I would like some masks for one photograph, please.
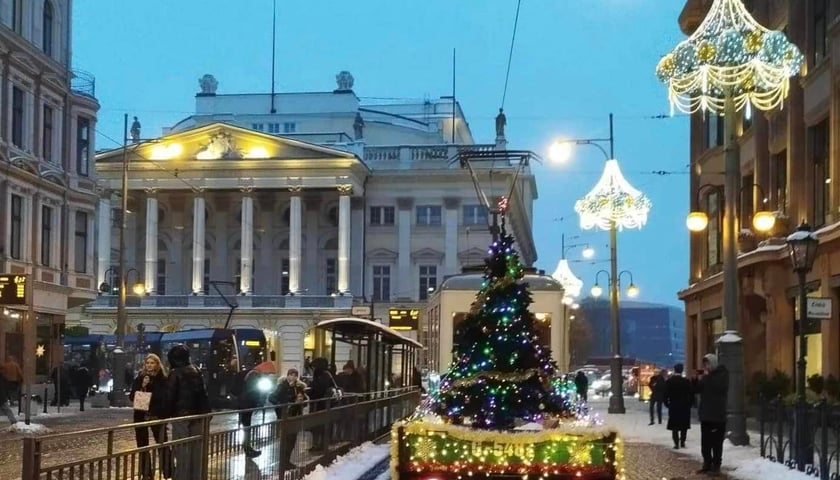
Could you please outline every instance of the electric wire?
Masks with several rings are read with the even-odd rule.
[[[502,98],[500,108],[504,107],[508,85],[512,62],[512,57],[514,49],[519,16],[521,4],[521,0],[517,0],[517,5],[514,23],[512,38],[510,46],[505,79]]]

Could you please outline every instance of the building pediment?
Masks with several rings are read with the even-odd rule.
[[[425,248],[417,250],[411,253],[412,260],[419,261],[433,261],[438,262],[442,261],[444,257],[444,253],[430,248]]]
[[[388,249],[382,248],[378,248],[368,252],[367,256],[370,260],[379,261],[396,261],[398,257],[398,253],[394,251]]]
[[[477,259],[484,259],[487,255],[486,251],[474,247],[469,249],[460,251],[458,254],[458,258],[462,263],[476,260]]]

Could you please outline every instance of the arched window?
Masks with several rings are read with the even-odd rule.
[[[54,8],[52,2],[49,0],[45,0],[43,8],[43,14],[42,18],[43,28],[42,30],[43,34],[43,51],[47,56],[52,57],[53,53],[53,42],[54,34],[53,36],[54,24]]]

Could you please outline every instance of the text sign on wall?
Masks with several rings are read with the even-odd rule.
[[[22,306],[26,305],[27,294],[26,290],[27,286],[27,275],[0,274],[0,305],[7,306]]]
[[[807,300],[807,317],[813,319],[830,319],[832,315],[832,298],[809,298]]]
[[[395,330],[418,330],[419,310],[413,309],[389,309],[389,327]]]

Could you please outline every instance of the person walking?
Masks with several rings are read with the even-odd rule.
[[[584,402],[588,402],[588,396],[589,380],[585,373],[580,369],[575,376],[574,381],[578,398]]]
[[[665,384],[666,378],[664,370],[660,370],[657,374],[651,377],[649,381],[649,387],[651,392],[649,401],[650,421],[649,425],[655,425],[654,418],[658,419],[658,423],[662,424],[662,409],[665,393]]]
[[[8,355],[2,369],[2,376],[5,380],[9,400],[16,399],[19,397],[21,388],[23,381],[23,374],[22,369],[15,356],[11,355]]]
[[[305,392],[308,385],[299,380],[299,373],[297,369],[293,368],[288,370],[285,378],[279,382],[275,390],[269,395],[269,402],[275,405],[275,412],[278,420],[301,415],[303,412],[303,403],[309,400]],[[284,469],[288,470],[298,467],[291,462],[291,456],[294,450],[297,439],[297,432],[294,431],[290,433],[282,432],[282,444],[281,461]],[[284,418],[284,410],[287,415]]]
[[[668,416],[667,429],[671,431],[675,449],[686,447],[687,430],[690,429],[691,419],[691,411],[694,401],[694,395],[691,381],[683,376],[684,366],[680,362],[674,366],[674,374],[665,381],[665,389],[664,402],[668,410]]]
[[[134,406],[133,419],[135,423],[164,419],[168,417],[167,371],[160,358],[154,354],[148,354],[145,359],[143,368],[132,382],[129,397]],[[167,427],[165,423],[149,427],[135,427],[135,434],[136,444],[138,448],[146,447],[150,444],[149,433],[150,428],[155,441],[159,445],[167,442]],[[153,480],[155,476],[154,468],[149,451],[140,452],[140,475],[142,480]],[[158,458],[159,468],[163,478],[171,478],[171,455],[168,447],[158,448]],[[140,399],[139,392],[143,393],[142,397],[150,397],[148,403]]]
[[[729,379],[729,373],[725,366],[719,364],[717,355],[708,354],[703,357],[703,369],[694,382],[694,391],[699,394],[700,400],[698,414],[701,425],[701,451],[703,459],[703,467],[697,472],[713,475],[719,475],[722,463],[723,443],[725,438]]]
[[[85,411],[85,401],[93,383],[91,372],[86,366],[82,365],[73,371],[72,376],[73,387],[80,402],[80,411]]]
[[[167,386],[169,407],[168,412],[171,417],[182,417],[210,413],[210,408],[208,395],[202,374],[191,362],[189,349],[184,344],[177,344],[172,346],[167,355],[171,371],[168,377]],[[202,471],[202,451],[195,442],[185,442],[174,446],[175,471],[173,480],[199,480],[203,478]],[[173,441],[201,435],[203,420],[199,419],[183,421],[174,420],[172,424],[172,433]]]
[[[312,401],[310,404],[310,413],[312,413],[330,408],[332,402],[338,398],[340,394],[339,389],[332,375],[329,370],[329,364],[326,358],[319,357],[312,360],[313,376],[309,396]],[[328,438],[332,430],[332,425],[314,427],[312,432],[313,444],[309,451],[314,452],[319,452],[324,450],[329,443]]]
[[[239,412],[239,422],[244,428],[244,432],[242,445],[246,457],[251,458],[257,457],[261,455],[261,451],[254,449],[251,444],[252,430],[251,424],[254,411],[249,409],[257,408],[263,406],[263,395],[259,388],[259,381],[263,376],[254,369],[238,371],[234,379],[232,392],[237,398],[236,408],[240,410],[249,410],[244,412]]]
[[[4,376],[0,375],[0,409],[5,414],[11,425],[17,424],[17,419],[10,405],[9,399],[10,397],[10,385]]]

